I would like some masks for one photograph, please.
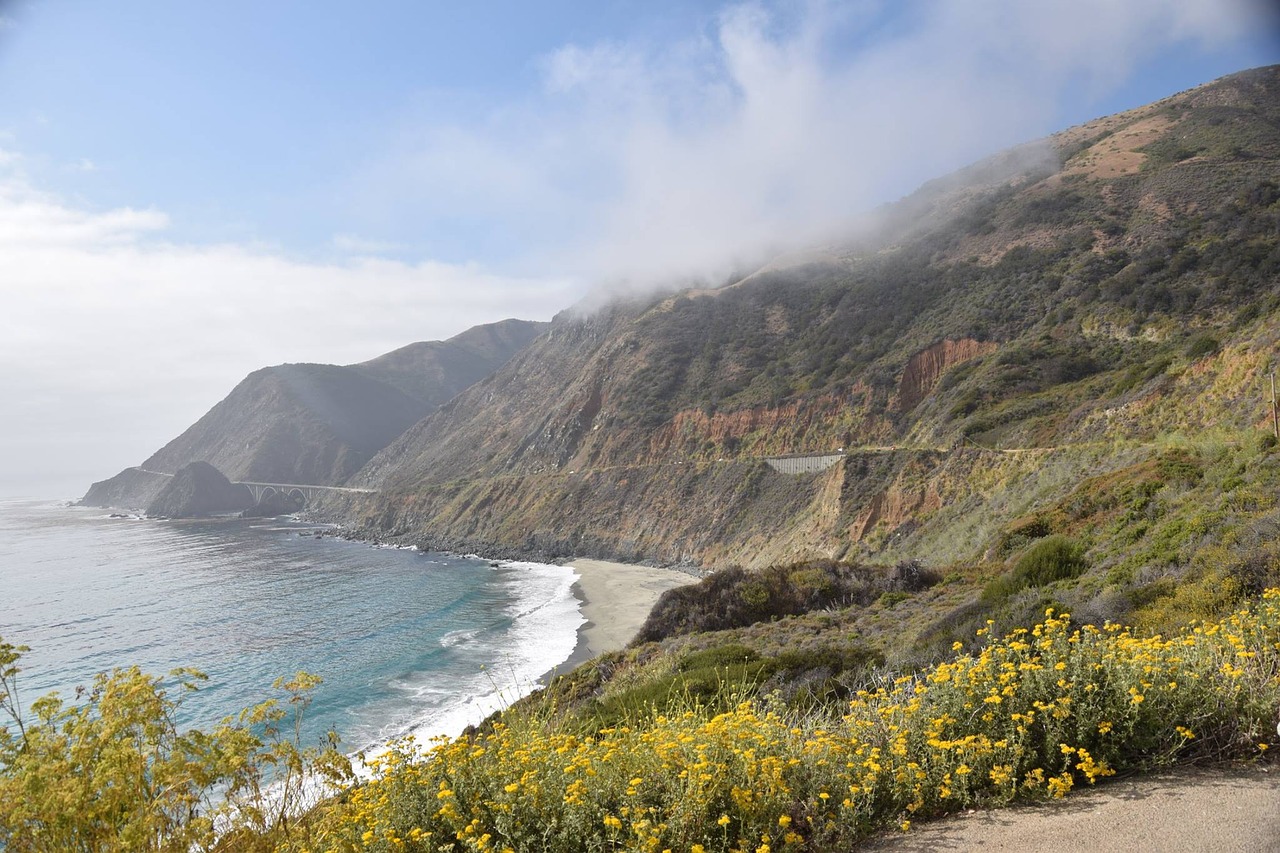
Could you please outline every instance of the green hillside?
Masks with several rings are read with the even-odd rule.
[[[1280,580],[1279,459],[1269,394],[1280,324],[1280,67],[1237,74],[1130,112],[1094,121],[932,183],[878,217],[876,227],[794,265],[776,264],[727,287],[620,301],[596,313],[565,312],[527,352],[396,440],[353,479],[379,493],[335,498],[328,509],[366,535],[498,555],[591,556],[722,569],[706,583],[727,584],[732,565],[754,570],[735,590],[704,592],[737,621],[704,621],[672,602],[668,619],[689,629],[646,628],[638,645],[568,692],[574,701],[613,696],[612,683],[655,685],[670,677],[671,657],[728,646],[758,662],[737,672],[743,684],[851,684],[876,661],[910,669],[940,659],[990,624],[998,632],[1032,624],[1050,606],[1089,622],[1124,621],[1146,631],[1168,631],[1220,613]],[[780,474],[765,462],[770,455],[839,452],[836,465],[801,475]]]

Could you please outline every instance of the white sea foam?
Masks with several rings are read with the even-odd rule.
[[[480,633],[480,629],[463,629],[449,632],[440,638],[439,642],[442,647],[449,648],[472,640]]]
[[[477,724],[494,712],[509,706],[538,687],[538,678],[568,660],[576,645],[578,629],[585,621],[571,587],[578,577],[571,568],[531,562],[503,561],[493,569],[514,599],[506,611],[512,622],[497,640],[492,664],[479,671],[455,680],[445,690],[435,683],[395,685],[429,701],[433,707],[411,723],[408,731],[383,731],[384,744],[366,751],[369,756],[385,754],[388,741],[409,733],[421,747],[437,738],[458,736],[467,726]],[[477,630],[459,630],[445,635],[439,642],[447,649],[473,640],[481,633]],[[367,774],[367,768],[360,768],[361,775]]]

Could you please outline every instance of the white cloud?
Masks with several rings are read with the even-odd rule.
[[[306,262],[242,244],[195,246],[158,241],[168,219],[161,212],[124,209],[93,213],[37,192],[13,178],[0,180],[0,305],[0,397],[13,406],[0,443],[0,466],[7,492],[42,480],[51,459],[37,447],[60,446],[58,464],[89,482],[141,460],[200,416],[250,370],[287,361],[357,362],[414,341],[445,338],[476,324],[513,316],[544,320],[576,296],[575,282],[501,276],[473,264],[409,263],[364,257],[345,263]]]
[[[987,0],[935,0],[897,6],[876,2],[848,4],[814,1],[795,5],[753,3],[727,7],[709,29],[676,44],[620,41],[564,45],[541,61],[543,88],[528,102],[500,105],[479,120],[442,126],[434,119],[411,148],[381,165],[380,183],[396,182],[402,204],[419,204],[430,215],[485,218],[519,236],[533,230],[532,251],[547,268],[571,268],[585,276],[650,280],[693,274],[718,275],[736,260],[770,249],[829,238],[861,211],[909,191],[921,182],[1007,146],[1057,130],[1057,102],[1075,86],[1102,97],[1153,56],[1226,44],[1259,23],[1262,6],[1243,0]]]

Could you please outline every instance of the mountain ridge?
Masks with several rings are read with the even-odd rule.
[[[85,497],[87,503],[145,509],[165,484],[145,473],[172,474],[195,462],[207,462],[233,481],[273,482],[318,485],[340,485],[405,429],[496,368],[543,331],[547,324],[513,319],[471,328],[445,341],[415,343],[356,365],[286,364],[255,370],[194,424],[141,463],[142,472],[129,470],[93,486]]]
[[[1268,315],[1277,302],[1276,164],[1280,154],[1280,71],[1275,67],[1242,72],[1130,111],[1096,120],[934,181],[884,214],[878,234],[860,236],[825,260],[758,272],[725,289],[624,298],[588,315],[564,311],[530,349],[405,433],[371,460],[351,481],[383,493],[331,502],[328,511],[367,535],[552,558],[573,555],[708,566],[823,557],[910,556],[910,549],[948,561],[981,554],[1002,525],[1100,468],[1122,468],[1155,446],[1175,419],[1183,430],[1253,430],[1265,408],[1239,406],[1237,394],[1216,388],[1226,407],[1217,421],[1193,404],[1219,368],[1253,376],[1262,368],[1255,350],[1274,333]],[[1029,462],[1003,450],[1073,457],[1035,487],[1009,486],[1008,505],[980,527],[987,532],[965,548],[928,536],[961,504],[977,511],[963,478],[1010,480]],[[838,467],[800,482],[770,481],[761,458],[782,453],[830,453],[839,448],[848,456]],[[1087,445],[1100,440],[1131,444],[1102,458]],[[1163,420],[1150,410],[1157,399],[1178,417]],[[767,517],[756,531],[743,519]]]

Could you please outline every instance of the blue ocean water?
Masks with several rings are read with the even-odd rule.
[[[113,517],[103,510],[46,502],[0,501],[0,637],[28,647],[19,684],[24,703],[53,689],[72,699],[77,685],[90,685],[95,673],[134,664],[157,676],[182,665],[203,670],[210,680],[182,706],[183,724],[206,726],[272,695],[271,683],[302,669],[323,677],[305,721],[304,738],[312,743],[331,728],[341,735],[345,752],[369,749],[400,735],[454,734],[531,689],[539,677],[571,656],[582,617],[572,591],[572,569],[531,563],[500,562],[376,546],[314,535],[314,526],[283,520],[168,521]]]

